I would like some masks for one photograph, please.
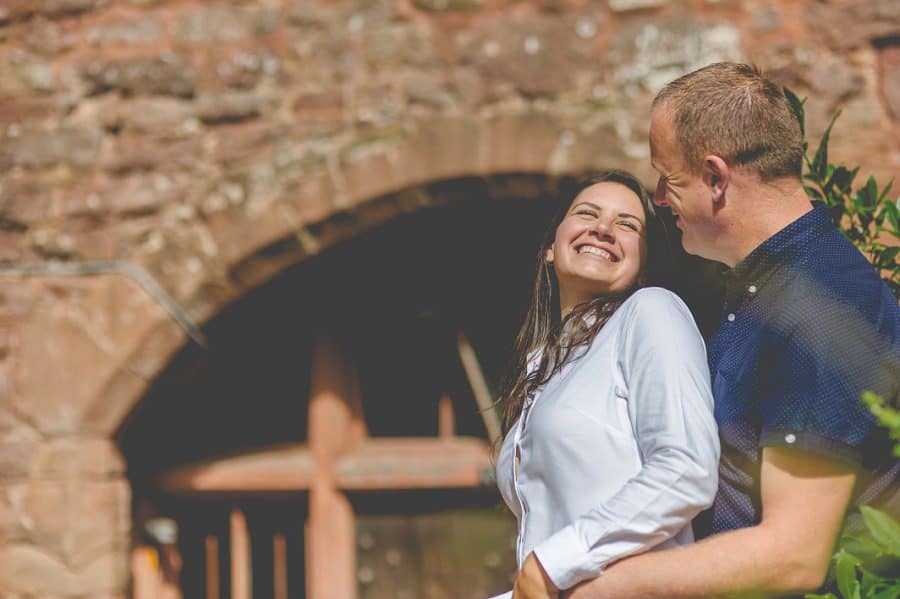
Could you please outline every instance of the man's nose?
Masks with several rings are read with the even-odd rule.
[[[658,206],[668,206],[668,202],[666,200],[665,187],[665,183],[663,179],[659,178],[653,197],[653,203]]]

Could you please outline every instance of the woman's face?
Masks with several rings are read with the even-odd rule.
[[[646,219],[641,200],[633,191],[616,182],[600,182],[587,187],[575,198],[564,219],[556,230],[555,239],[546,254],[547,261],[553,264],[559,286],[560,300],[563,316],[571,311],[575,305],[590,301],[598,296],[624,292],[636,285],[646,257],[645,231]]]

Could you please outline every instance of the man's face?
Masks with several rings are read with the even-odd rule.
[[[712,243],[716,229],[714,225],[712,191],[701,176],[691,173],[687,168],[675,135],[675,126],[668,108],[663,106],[655,112],[651,122],[650,134],[651,164],[660,175],[653,199],[655,205],[668,207],[676,218],[676,225],[682,232],[682,244],[686,252],[708,258],[714,258]]]

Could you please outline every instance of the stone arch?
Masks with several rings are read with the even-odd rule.
[[[205,281],[179,299],[198,322],[205,322],[230,302],[270,279],[283,269],[393,217],[430,206],[430,199],[421,193],[421,184],[463,177],[508,173],[535,173],[559,175],[579,172],[599,165],[632,168],[649,180],[648,169],[638,159],[626,157],[612,122],[601,123],[592,129],[578,128],[573,120],[548,113],[523,112],[480,118],[436,118],[384,139],[354,145],[327,159],[322,168],[303,177],[285,191],[267,210],[251,217],[240,217],[219,225],[217,236],[225,246],[227,281]],[[161,372],[170,358],[186,341],[185,335],[162,309],[153,309],[142,326],[133,329],[133,339],[125,339],[119,359],[84,411],[85,428],[107,436],[117,429],[137,403],[148,384]],[[107,282],[112,288],[127,286],[129,295],[145,293],[130,282]],[[215,287],[221,291],[205,296],[204,289]]]

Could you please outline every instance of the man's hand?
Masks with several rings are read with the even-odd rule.
[[[529,553],[515,581],[513,592],[513,599],[558,599],[558,590],[544,571],[534,553]]]

